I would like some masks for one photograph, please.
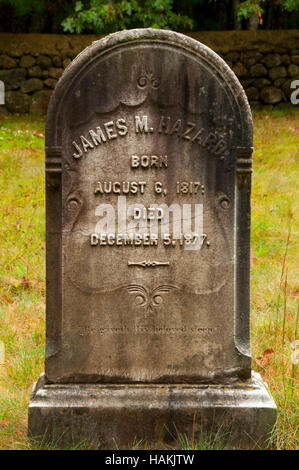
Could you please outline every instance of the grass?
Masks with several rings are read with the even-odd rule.
[[[298,383],[299,341],[296,352],[294,343],[299,332],[298,314],[299,281],[297,276],[298,266],[298,225],[299,199],[298,188],[299,108],[287,106],[254,111],[255,143],[252,203],[251,317],[252,323],[252,346],[253,366],[267,382],[278,407],[278,419],[276,428],[271,438],[271,449],[297,449],[299,416]],[[43,370],[45,318],[45,265],[44,186],[44,119],[33,115],[1,117],[0,124],[0,309],[0,340],[5,344],[5,364],[0,365],[0,449],[26,449],[39,447],[26,437],[27,427],[27,409],[32,384]],[[209,444],[190,442],[185,436],[181,438],[181,448],[209,448]]]
[[[278,449],[298,449],[299,404],[298,399],[298,374],[299,342],[296,353],[295,346],[296,335],[299,331],[298,326],[298,301],[299,297],[298,256],[299,239],[298,224],[299,202],[299,167],[298,163],[299,151],[299,109],[294,107],[282,107],[271,111],[254,112],[255,140],[254,166],[252,200],[252,250],[251,273],[251,311],[253,367],[259,371],[268,384],[278,407],[278,420],[275,435],[272,436],[272,446]]]

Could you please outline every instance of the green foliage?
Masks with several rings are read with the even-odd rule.
[[[297,0],[280,0],[279,4],[280,3],[282,7],[282,8],[290,12],[295,11],[297,11],[299,8],[299,1]]]
[[[249,19],[252,15],[256,15],[259,20],[261,20],[264,10],[262,6],[266,7],[272,1],[266,0],[247,0],[240,3],[238,8],[237,15],[239,21],[243,19]],[[282,7],[281,8],[289,12],[293,12],[299,10],[299,0],[279,0],[274,3]]]
[[[247,0],[239,4],[237,15],[239,21],[241,21],[243,17],[244,19],[248,19],[254,14],[258,16],[262,14],[263,10],[260,5],[258,1],[254,0]]]
[[[16,33],[55,33],[68,32],[99,33],[103,34],[126,28],[151,27],[168,28],[181,31],[200,30],[228,30],[237,28],[236,15],[243,29],[248,28],[250,21],[256,16],[263,28],[272,29],[285,29],[296,28],[298,23],[298,15],[293,13],[299,10],[299,0],[241,0],[238,10],[236,0],[112,0],[0,0],[0,17],[1,31]]]
[[[0,17],[1,31],[17,33],[25,33],[38,32],[43,33],[62,32],[61,23],[62,20],[73,11],[75,0],[70,0],[66,2],[62,0],[0,0]]]
[[[40,14],[44,14],[46,10],[46,0],[15,0],[11,1],[7,0],[0,0],[0,5],[5,4],[11,4],[14,8],[15,14],[20,17],[29,14],[37,13]]]
[[[80,1],[76,2],[74,13],[62,22],[62,26],[65,32],[76,33],[86,32],[101,33],[109,33],[118,30],[146,27],[181,30],[190,30],[193,26],[193,21],[189,16],[178,14],[173,12],[173,0],[133,0],[129,1],[125,0],[90,0],[86,6]]]

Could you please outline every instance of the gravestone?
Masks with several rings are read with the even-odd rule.
[[[202,44],[178,33],[147,28],[116,33],[94,43],[80,54],[65,71],[54,92],[49,106],[46,126],[47,260],[46,349],[45,372],[34,387],[29,407],[29,433],[34,436],[62,437],[64,443],[84,439],[111,449],[115,442],[122,447],[142,438],[149,443],[171,443],[176,430],[196,438],[201,425],[208,433],[213,424],[231,426],[232,447],[250,448],[257,444],[263,446],[276,417],[276,407],[260,377],[251,373],[250,338],[250,194],[253,132],[251,113],[244,91],[234,74],[221,58]]]

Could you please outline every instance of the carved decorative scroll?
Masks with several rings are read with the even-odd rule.
[[[157,261],[144,261],[146,260],[139,262],[132,262],[128,261],[128,266],[139,266],[145,268],[150,267],[165,266],[169,266],[171,262],[167,261],[163,262]]]
[[[47,147],[46,150],[46,172],[48,173],[61,174],[61,164],[62,148],[59,146],[55,147]]]
[[[241,148],[243,147],[238,147],[236,148],[237,152],[236,169],[237,177],[237,181],[239,189],[243,187],[247,177],[252,173],[252,160],[251,155],[252,157],[253,148],[249,147]]]
[[[146,313],[150,313],[163,302],[163,295],[168,293],[177,288],[176,286],[172,285],[161,285],[151,290],[144,286],[136,284],[133,284],[126,287],[129,293],[135,295],[135,300],[138,306],[145,307]]]

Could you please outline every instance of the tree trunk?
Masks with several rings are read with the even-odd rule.
[[[240,0],[232,0],[232,6],[233,24],[233,29],[241,29],[241,22],[238,21],[237,16],[238,9],[240,2]]]

